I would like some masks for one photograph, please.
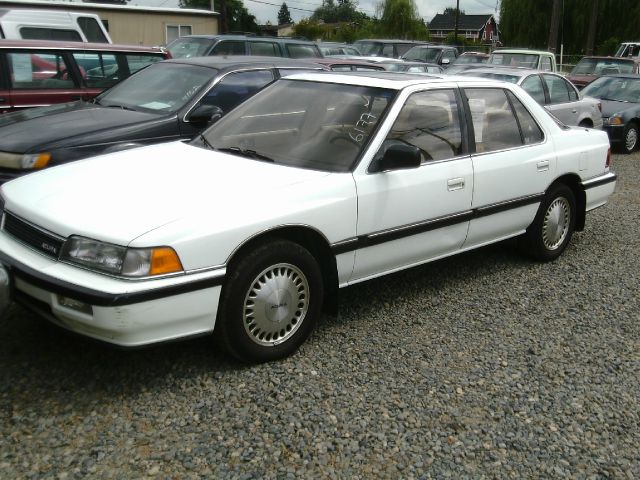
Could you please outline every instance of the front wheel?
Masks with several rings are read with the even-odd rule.
[[[629,154],[633,152],[637,148],[638,144],[638,137],[639,133],[638,131],[638,127],[635,123],[631,122],[625,127],[623,144],[622,146],[625,153]]]
[[[269,361],[285,357],[291,354],[302,344],[312,331],[320,316],[323,299],[323,285],[321,271],[315,258],[301,245],[285,240],[273,240],[257,247],[232,266],[232,272],[222,291],[218,313],[219,335],[228,352],[242,361],[254,363]]]
[[[576,203],[574,193],[565,185],[556,185],[545,196],[533,222],[521,239],[520,246],[524,253],[539,261],[551,261],[560,256],[570,241],[575,227],[576,215]]]

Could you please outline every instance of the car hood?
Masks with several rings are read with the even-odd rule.
[[[636,110],[640,109],[640,104],[634,103],[624,102],[609,100],[601,100],[602,108],[602,113],[603,117],[609,117],[616,113],[622,113],[628,110]]]
[[[590,83],[594,80],[599,77],[599,75],[587,74],[578,74],[574,75],[568,75],[566,78],[573,83],[584,86]]]
[[[2,190],[6,209],[40,227],[65,237],[76,234],[124,245],[144,234],[173,222],[191,217],[204,219],[220,218],[221,222],[235,220],[234,215],[243,210],[252,216],[269,211],[269,202],[283,201],[287,194],[287,187],[325,177],[330,174],[324,172],[288,167],[212,151],[179,142],[172,142],[102,156],[75,162],[28,175],[4,184]]]
[[[82,102],[75,102],[31,109],[7,114],[0,116],[0,151],[19,153],[32,153],[55,142],[73,137],[78,138],[78,144],[82,144],[82,140],[87,134],[150,120],[157,118],[157,114],[134,111]]]

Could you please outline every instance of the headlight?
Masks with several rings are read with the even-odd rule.
[[[0,152],[0,167],[3,167],[15,169],[40,169],[46,167],[51,159],[51,155],[49,152],[45,152],[32,154],[19,154],[7,152]]]
[[[60,258],[69,262],[84,266],[88,268],[111,274],[132,277],[142,277],[179,272],[183,270],[181,263],[175,251],[169,247],[137,248],[128,248],[77,236],[71,236],[65,243]]]
[[[610,117],[609,117],[607,121],[605,122],[606,124],[615,126],[619,125],[623,125],[624,123],[623,119],[620,116],[614,115]]]

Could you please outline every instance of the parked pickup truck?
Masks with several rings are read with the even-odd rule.
[[[558,72],[554,54],[547,51],[543,51],[523,49],[497,49],[492,52],[487,63],[491,65],[498,65],[522,67],[544,71]]]

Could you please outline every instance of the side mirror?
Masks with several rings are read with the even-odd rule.
[[[192,123],[211,124],[218,120],[222,117],[224,113],[222,109],[215,105],[201,104],[194,109],[189,115],[187,120]]]
[[[408,144],[403,144],[397,143],[388,146],[379,160],[373,169],[375,171],[390,171],[416,168],[420,166],[422,157],[421,152],[419,148]]]
[[[446,58],[445,58],[441,60],[441,64],[443,65],[447,65],[450,64],[450,59]]]

